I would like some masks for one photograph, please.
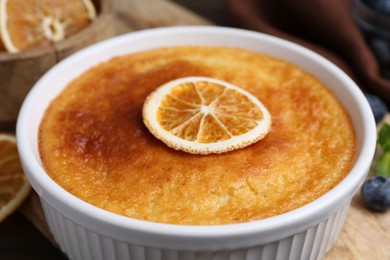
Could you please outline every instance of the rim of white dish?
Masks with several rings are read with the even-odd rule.
[[[239,29],[211,26],[178,26],[144,30],[116,37],[91,46],[70,56],[49,70],[35,85],[26,98],[20,111],[17,124],[17,144],[23,166],[28,177],[33,187],[44,201],[67,218],[91,230],[106,236],[125,241],[130,240],[136,243],[157,247],[167,247],[184,249],[198,247],[205,250],[216,248],[222,248],[233,243],[237,247],[243,244],[250,245],[274,241],[315,225],[328,216],[337,208],[340,203],[349,201],[363,181],[370,166],[375,149],[376,139],[375,122],[370,108],[364,95],[352,80],[336,66],[321,56],[303,47],[279,38],[255,32]],[[348,175],[334,188],[316,200],[292,211],[273,217],[257,221],[235,224],[207,226],[196,226],[164,224],[133,219],[112,213],[93,206],[68,193],[52,180],[45,172],[40,163],[33,146],[37,131],[32,128],[34,110],[39,104],[39,96],[47,90],[48,82],[56,82],[57,76],[72,72],[64,72],[64,68],[70,68],[78,63],[89,62],[85,60],[92,55],[101,56],[100,60],[94,60],[90,65],[96,64],[105,60],[104,51],[109,48],[114,49],[118,44],[129,43],[141,39],[145,41],[162,37],[174,37],[178,35],[197,35],[207,37],[226,37],[226,42],[215,41],[215,45],[229,45],[231,39],[238,38],[270,43],[279,48],[297,53],[301,56],[319,63],[341,81],[349,94],[348,99],[357,104],[357,114],[363,123],[358,127],[362,127],[363,135],[361,142],[361,152],[357,156],[355,164]],[[116,55],[114,50],[110,57]],[[134,236],[129,238],[129,232]],[[187,244],[197,242],[191,246]]]

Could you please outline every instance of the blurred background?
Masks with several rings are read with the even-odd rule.
[[[0,224],[0,260],[17,259],[55,259],[59,260],[63,259],[67,259],[51,242],[44,237],[38,229],[25,218],[23,214],[17,211]],[[205,18],[214,24],[224,26],[237,26],[232,24],[228,11],[228,0],[164,0],[177,4]],[[387,112],[387,107],[385,103],[375,95],[369,95],[368,99],[375,112],[377,121]],[[386,64],[390,59],[390,47],[383,44],[373,43],[378,49],[373,51],[377,60],[383,60]],[[372,68],[359,59],[352,60],[347,64],[355,69],[355,74],[359,74],[359,68]],[[385,7],[385,2],[389,3],[390,1],[375,0],[363,0],[371,3],[375,2],[377,3],[382,2],[383,6],[377,6],[373,9],[385,10],[387,8],[390,10],[390,5]],[[359,78],[368,87],[375,89],[376,84],[363,78]],[[280,20],[276,20],[279,25],[293,31],[295,29],[288,26],[288,22]],[[337,44],[337,39],[329,38],[329,46]],[[340,49],[338,54],[346,58],[344,50]],[[329,4],[337,4],[340,0],[329,0]],[[387,83],[380,79],[376,82],[385,86]],[[338,17],[341,23],[346,18],[342,15]],[[387,92],[390,101],[390,87]],[[363,9],[363,17],[367,17],[366,14]],[[342,2],[349,3],[352,1],[347,0]],[[335,27],[334,32],[340,29]],[[368,43],[372,49],[373,44]],[[271,3],[274,1],[262,1]],[[290,4],[296,1],[289,1]],[[390,28],[388,31],[390,38]],[[234,1],[238,3],[241,1]],[[290,10],[283,10],[288,12]],[[366,36],[366,39],[370,36]]]

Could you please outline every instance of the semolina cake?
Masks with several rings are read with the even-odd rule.
[[[316,78],[293,64],[267,55],[238,48],[218,46],[175,46],[148,50],[113,58],[91,68],[72,81],[51,103],[44,115],[39,130],[39,150],[43,166],[50,177],[71,194],[97,207],[132,218],[154,222],[189,225],[213,225],[238,223],[264,219],[296,209],[316,199],[337,185],[350,170],[355,154],[355,133],[348,114],[330,90]],[[172,149],[151,134],[143,122],[142,109],[146,97],[158,87],[172,80],[192,76],[208,77],[228,82],[249,92],[264,104],[272,118],[271,128],[264,138],[244,148],[218,154],[198,155]]]

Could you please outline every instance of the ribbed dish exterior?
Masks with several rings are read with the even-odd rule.
[[[350,201],[344,205],[341,205],[337,211],[318,224],[308,229],[278,241],[253,247],[219,251],[208,252],[192,251],[181,251],[167,250],[163,248],[152,248],[139,245],[134,245],[103,236],[90,230],[84,228],[71,220],[67,219],[41,199],[42,204],[49,227],[56,241],[62,250],[70,259],[79,260],[178,260],[274,260],[311,260],[322,259],[325,254],[331,247],[340,232],[350,205]]]

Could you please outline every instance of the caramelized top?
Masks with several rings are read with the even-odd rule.
[[[39,150],[44,167],[51,178],[66,190],[85,201],[103,209],[134,218],[165,223],[204,225],[235,223],[257,220],[287,212],[313,201],[339,183],[351,168],[355,149],[354,131],[348,115],[332,93],[318,80],[294,65],[265,55],[234,48],[184,46],[150,50],[111,59],[92,68],[78,77],[51,103],[41,123],[39,134]],[[189,76],[205,76],[226,81],[245,89],[257,97],[269,109],[273,122],[271,130],[264,139],[245,148],[218,155],[194,155],[172,149],[154,137],[143,124],[141,112],[144,99],[157,87],[171,80]]]

